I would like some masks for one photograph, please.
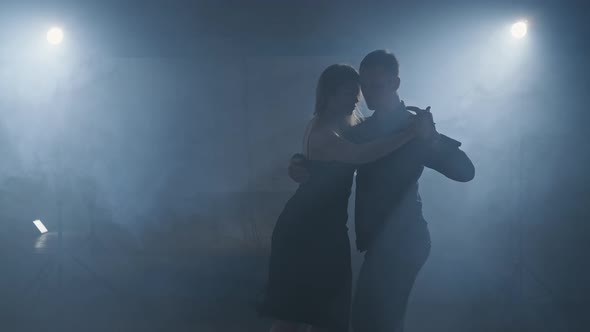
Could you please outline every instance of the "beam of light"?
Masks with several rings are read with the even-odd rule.
[[[527,33],[527,22],[525,21],[521,21],[517,22],[512,25],[511,32],[513,37],[519,39],[523,38]]]
[[[47,233],[48,231],[47,229],[41,221],[42,220],[37,220],[33,221],[34,224],[40,232],[42,234]]]
[[[62,29],[57,27],[54,27],[47,31],[47,41],[52,45],[60,45],[63,40],[64,35]]]

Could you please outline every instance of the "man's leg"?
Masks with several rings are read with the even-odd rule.
[[[402,332],[408,299],[415,280],[421,268],[427,259],[430,249],[430,239],[426,225],[420,225],[403,233],[391,234],[386,230],[376,239],[373,245],[366,254],[357,282],[356,293],[353,304],[352,313],[352,324],[354,332]]]

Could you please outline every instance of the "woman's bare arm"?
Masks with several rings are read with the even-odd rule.
[[[417,122],[414,122],[408,127],[400,132],[391,135],[371,142],[360,144],[356,144],[346,140],[331,129],[325,128],[316,128],[312,129],[309,139],[309,154],[308,159],[326,161],[336,161],[357,164],[363,164],[377,160],[387,155],[396,150],[417,136],[418,132]]]

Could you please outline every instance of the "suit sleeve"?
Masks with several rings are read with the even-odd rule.
[[[475,168],[472,162],[465,152],[460,149],[461,143],[445,135],[441,134],[439,140],[433,146],[429,147],[424,166],[435,170],[453,180],[460,182],[469,182],[475,177]]]

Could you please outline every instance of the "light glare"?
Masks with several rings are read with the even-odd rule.
[[[524,37],[527,33],[527,22],[525,21],[520,21],[513,24],[511,30],[513,37],[520,39]]]
[[[63,40],[63,30],[57,27],[52,27],[47,33],[47,39],[49,43],[53,45],[57,45],[61,43]]]
[[[47,229],[41,221],[42,220],[37,220],[33,221],[34,224],[40,232],[42,234],[47,233],[48,231]]]

